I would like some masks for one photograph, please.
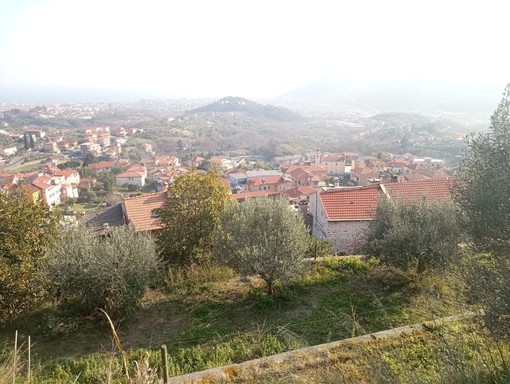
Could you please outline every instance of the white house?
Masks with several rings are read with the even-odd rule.
[[[55,179],[52,180],[52,178],[47,176],[38,176],[33,180],[31,184],[40,190],[43,199],[49,206],[55,205],[59,205],[61,202],[61,185],[57,183]]]
[[[122,186],[126,184],[130,184],[135,185],[142,187],[145,185],[146,173],[141,171],[129,171],[116,175],[116,185],[118,186]]]

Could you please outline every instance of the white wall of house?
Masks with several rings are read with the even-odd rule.
[[[14,147],[7,147],[3,148],[3,152],[2,154],[6,156],[14,156],[17,152],[17,147],[13,146]]]
[[[141,187],[145,186],[145,177],[116,177],[116,185],[118,186],[122,186],[125,184],[130,184],[137,185]]]
[[[59,205],[61,202],[60,198],[61,196],[61,185],[52,185],[42,191],[43,198],[46,203],[51,206],[52,204]]]

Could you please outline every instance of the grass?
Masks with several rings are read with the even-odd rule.
[[[160,361],[158,348],[163,344],[167,345],[170,357],[170,374],[175,375],[256,358],[302,347],[332,341],[452,314],[459,310],[455,279],[432,275],[418,276],[359,261],[345,261],[340,263],[327,260],[315,265],[311,274],[305,279],[269,297],[264,294],[263,282],[257,279],[242,281],[226,268],[212,267],[169,273],[166,278],[166,288],[147,292],[140,311],[131,319],[113,319],[123,347],[127,352],[130,369],[135,370],[136,363],[146,361],[149,367],[157,367]],[[34,343],[33,354],[37,363],[40,382],[67,382],[80,375],[79,382],[96,382],[109,371],[117,375],[120,370],[118,359],[111,360],[117,354],[111,343],[109,325],[104,321],[90,321],[86,319],[73,319],[65,309],[50,305],[18,320],[0,330],[0,341],[7,344],[17,328],[22,336],[31,335]]]

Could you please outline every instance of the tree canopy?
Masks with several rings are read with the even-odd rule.
[[[451,201],[433,202],[420,201],[414,202],[407,202],[400,200],[383,199],[379,202],[374,220],[370,223],[363,252],[370,256],[376,257],[388,264],[404,269],[415,268],[420,272],[430,269],[444,269],[454,260],[458,252],[458,244],[461,234],[461,230],[458,219],[458,210]]]
[[[491,118],[491,124],[488,133],[472,135],[467,138],[467,145],[462,163],[458,171],[454,197],[462,208],[464,214],[466,229],[470,236],[473,244],[478,250],[495,252],[499,250],[504,252],[508,251],[510,244],[510,117],[509,113],[510,103],[510,83],[505,88],[502,100]]]
[[[213,233],[219,222],[221,213],[230,199],[227,187],[223,183],[217,173],[213,171],[205,173],[192,172],[178,176],[168,189],[168,199],[161,213],[161,218],[165,228],[158,234],[158,244],[161,250],[163,258],[169,263],[181,266],[187,266],[209,260],[213,244]]]
[[[147,287],[154,279],[159,263],[155,242],[151,235],[146,233],[135,233],[129,226],[122,226],[113,229],[107,236],[99,236],[89,229],[83,227],[73,228],[62,234],[58,243],[51,252],[47,272],[59,294],[59,299],[66,303],[79,302],[78,308],[87,313],[92,313],[98,308],[104,309],[111,315],[119,316],[128,314],[135,310]]]
[[[481,304],[484,310],[484,323],[495,336],[510,339],[510,83],[504,90],[502,99],[491,118],[489,133],[469,135],[463,161],[458,171],[454,194],[455,199],[462,209],[466,233],[469,235],[469,244],[473,246],[478,253],[476,257],[469,259],[466,274],[466,280],[468,288],[468,297]]]
[[[310,237],[302,219],[294,214],[289,208],[288,202],[282,199],[257,198],[227,207],[221,217],[221,225],[216,234],[215,249],[215,254],[218,261],[231,267],[243,276],[258,275],[267,283],[268,294],[274,293],[274,283],[278,281],[283,284],[304,273],[309,265],[304,261],[310,245]]]
[[[43,299],[46,295],[47,281],[44,271],[47,260],[47,249],[54,244],[59,224],[56,214],[41,200],[35,201],[33,196],[24,192],[21,187],[8,194],[0,193],[0,233],[1,237],[0,246],[0,321],[16,315],[31,307]]]

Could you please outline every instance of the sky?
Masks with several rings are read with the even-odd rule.
[[[404,83],[410,81],[460,83],[500,84],[501,90],[510,79],[510,55],[507,19],[510,3],[500,0],[469,1],[435,0],[313,0],[138,0],[0,0],[0,89],[9,90],[50,87],[113,91],[161,97],[220,97],[230,95],[260,98],[271,98],[319,80],[342,79]]]

